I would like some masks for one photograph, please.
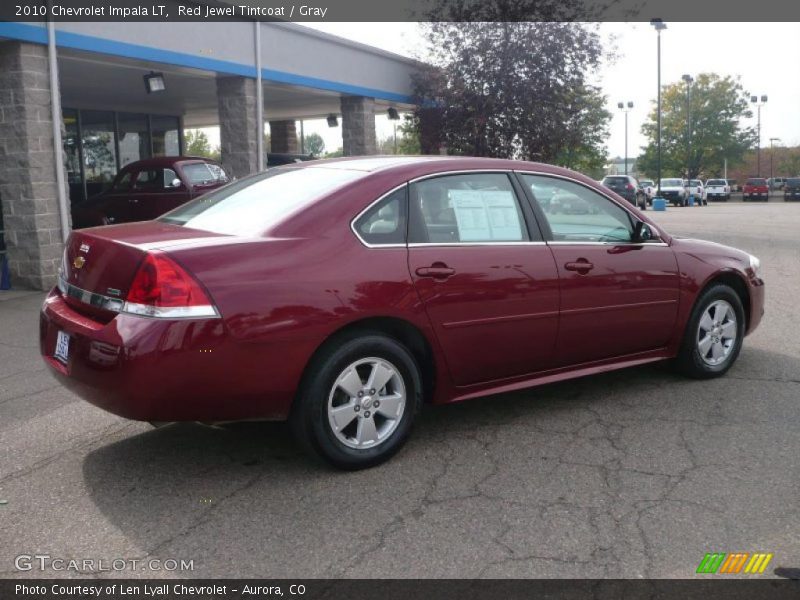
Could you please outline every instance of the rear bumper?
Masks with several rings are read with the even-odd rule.
[[[67,304],[56,289],[45,300],[40,316],[40,350],[43,359],[59,382],[85,400],[107,411],[129,419],[153,421],[221,421],[262,418],[267,419],[285,418],[294,393],[293,385],[282,376],[280,360],[274,360],[275,354],[260,346],[251,347],[231,341],[221,319],[182,320],[157,319],[121,314],[106,324],[97,322],[77,312]],[[69,353],[66,363],[53,357],[59,330],[69,336]],[[262,353],[273,354],[273,360],[261,365],[254,364]]]

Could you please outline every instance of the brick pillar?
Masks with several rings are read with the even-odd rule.
[[[295,120],[289,120],[287,121],[270,121],[270,151],[277,153],[298,153],[298,141]]]
[[[257,171],[256,80],[243,77],[222,77],[217,79],[217,92],[220,126],[221,160],[228,173],[236,177],[244,177]]]
[[[56,177],[47,50],[46,46],[17,42],[0,42],[0,204],[2,208],[8,261],[13,287],[47,289],[55,283],[63,251]]]
[[[341,101],[343,150],[344,156],[365,155],[373,155],[377,153],[377,148],[374,109],[374,99],[360,96],[342,96]]]

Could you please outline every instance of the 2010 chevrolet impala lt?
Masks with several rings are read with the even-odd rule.
[[[382,462],[402,446],[423,403],[447,403],[667,359],[689,376],[705,378],[723,375],[737,359],[744,338],[763,318],[764,288],[758,259],[742,251],[709,242],[672,237],[621,197],[580,174],[548,165],[505,160],[441,157],[378,157],[316,162],[274,169],[240,180],[194,200],[153,221],[73,231],[67,244],[58,283],[44,302],[40,325],[40,351],[58,380],[89,402],[123,417],[142,420],[219,422],[255,419],[288,419],[304,447],[341,468],[360,468]]]

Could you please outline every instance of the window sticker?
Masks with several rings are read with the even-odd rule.
[[[450,190],[449,195],[452,207],[454,211],[459,231],[459,237],[462,242],[481,241],[518,241],[522,239],[521,227],[513,193],[509,191],[495,190],[480,191],[476,190]]]

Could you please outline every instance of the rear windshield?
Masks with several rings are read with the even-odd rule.
[[[766,179],[760,178],[750,178],[752,179],[747,179],[746,184],[747,185],[763,186],[766,185]]]
[[[785,181],[787,185],[796,186],[800,186],[800,178],[789,178]]]
[[[261,234],[290,214],[310,204],[315,200],[342,186],[365,176],[366,172],[343,169],[303,168],[298,169],[286,167],[273,169],[235,182],[197,198],[162,216],[158,220],[187,227],[224,234],[249,236]]]
[[[699,186],[703,185],[701,180],[691,180],[690,185],[695,186]]]
[[[707,186],[723,186],[727,185],[727,181],[720,179],[712,179],[707,181]]]
[[[679,187],[683,186],[683,180],[679,179],[661,179],[661,187]]]
[[[603,181],[604,184],[610,184],[623,185],[628,183],[627,177],[606,177]]]

